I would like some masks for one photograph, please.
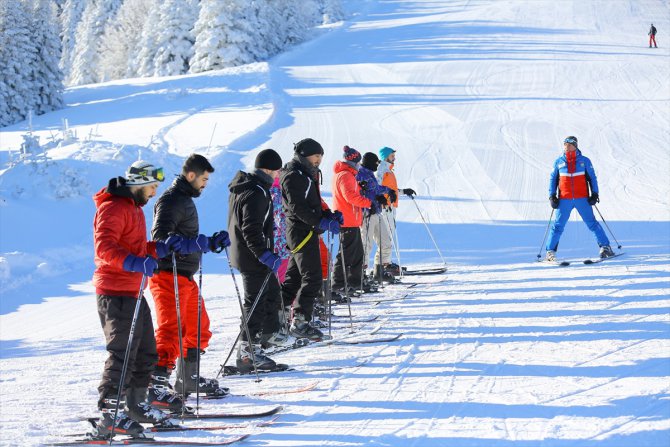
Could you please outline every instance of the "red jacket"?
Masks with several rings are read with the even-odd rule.
[[[371,201],[360,194],[359,187],[355,177],[357,172],[355,168],[343,161],[337,161],[334,166],[335,175],[333,179],[333,209],[342,212],[344,219],[343,227],[361,227],[363,219],[363,209],[371,207]]]
[[[141,207],[137,206],[122,178],[115,178],[110,180],[108,187],[102,189],[92,197],[97,209],[94,220],[94,244],[96,269],[93,276],[93,282],[97,294],[119,296],[138,296],[142,278],[142,274],[137,272],[128,272],[123,269],[123,262],[130,253],[141,258],[150,255],[156,257],[155,243],[147,241],[147,235],[145,217]]]

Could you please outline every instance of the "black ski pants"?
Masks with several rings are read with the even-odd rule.
[[[295,253],[290,258],[284,282],[281,286],[282,301],[285,307],[293,305],[294,314],[299,313],[303,315],[307,321],[311,321],[315,300],[319,295],[322,284],[322,274],[319,236],[315,231],[307,242]],[[305,239],[309,231],[289,229],[287,231],[287,247],[293,250]]]
[[[258,271],[253,271],[241,272],[244,290],[244,306],[248,321],[249,333],[253,339],[259,333],[270,334],[279,331],[280,291],[280,287],[276,275],[268,269]],[[242,340],[247,342],[247,335],[242,322],[240,327]],[[258,295],[259,299],[253,313],[249,314]],[[259,293],[267,276],[268,280],[259,297]]]
[[[344,276],[346,270],[347,286],[356,288],[360,287],[362,276],[362,271],[364,259],[364,250],[361,235],[360,227],[342,227],[340,234],[341,243],[333,271],[333,289],[342,289],[345,285]],[[344,264],[342,259],[344,252]]]
[[[105,397],[116,399],[116,394],[119,388],[124,359],[137,300],[135,296],[121,296],[97,295],[97,304],[99,316],[106,342],[106,349],[109,355],[105,363],[100,384],[98,390],[100,395],[99,408],[103,407],[102,402]],[[145,298],[142,297],[128,360],[128,364],[123,389],[131,388],[146,388],[150,381],[150,377],[155,367],[158,358],[151,313]]]

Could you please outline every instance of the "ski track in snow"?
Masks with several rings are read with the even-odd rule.
[[[661,0],[526,2],[508,0],[432,2],[403,0],[346,2],[354,13],[348,22],[318,31],[313,39],[265,63],[182,77],[119,81],[67,90],[68,108],[34,118],[35,130],[44,143],[64,118],[91,141],[51,148],[49,170],[31,162],[9,168],[7,148],[18,148],[26,123],[2,129],[0,204],[2,235],[0,274],[9,311],[0,316],[0,446],[32,446],[57,441],[60,433],[81,432],[85,426],[78,417],[96,414],[97,385],[105,354],[91,284],[91,235],[80,229],[93,218],[89,196],[139,155],[164,164],[169,176],[177,172],[182,158],[195,150],[209,156],[217,170],[198,204],[203,233],[225,228],[227,184],[236,170],[250,167],[257,150],[273,146],[288,161],[296,141],[312,136],[325,147],[322,192],[330,203],[332,166],[346,143],[366,153],[387,145],[397,150],[398,186],[417,189],[417,202],[449,263],[448,274],[404,279],[418,286],[393,285],[353,300],[353,318],[380,317],[374,322],[356,323],[352,334],[347,318],[338,318],[332,329],[336,339],[346,340],[374,332],[375,338],[404,333],[396,342],[358,345],[320,344],[274,356],[297,370],[281,373],[220,379],[235,395],[202,403],[202,411],[241,411],[284,405],[278,421],[270,427],[165,435],[161,438],[217,441],[237,433],[252,433],[243,446],[583,447],[670,446],[670,196],[669,53],[666,47],[647,52],[645,35],[651,18],[662,33],[670,28],[669,4]],[[561,256],[573,263],[562,269],[532,262],[550,214],[546,198],[548,172],[567,134],[578,135],[581,149],[594,161],[600,186],[601,208],[627,255],[588,267],[580,262],[597,254],[593,238],[574,211],[561,241]],[[201,362],[204,376],[215,377],[239,329],[239,306],[223,254],[206,256],[203,294],[215,334]],[[412,268],[440,262],[415,206],[403,197],[398,212],[402,261]],[[316,383],[315,390],[251,397],[254,392],[289,390]],[[66,196],[47,195],[54,182]],[[334,306],[337,315],[348,315],[347,306]]]

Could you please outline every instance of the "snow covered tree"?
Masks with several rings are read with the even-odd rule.
[[[154,59],[158,50],[156,40],[158,25],[160,18],[160,9],[157,5],[151,9],[145,22],[139,42],[130,59],[128,66],[128,70],[129,76],[153,76],[154,70]]]
[[[318,0],[318,6],[319,10],[322,16],[322,21],[324,24],[333,23],[344,19],[344,13],[341,5],[340,0]]]
[[[101,40],[100,47],[101,53],[105,55],[100,62],[99,73],[102,80],[121,79],[135,74],[131,68],[132,60],[137,52],[145,25],[151,10],[158,7],[156,0],[125,0],[119,10],[115,20],[108,22]]]
[[[99,82],[100,78],[99,70],[100,66],[100,42],[108,21],[113,20],[121,5],[121,0],[92,0],[87,5],[77,29],[72,68],[69,80],[71,85],[78,85]]]
[[[59,19],[61,23],[61,34],[62,52],[60,62],[60,67],[64,75],[65,82],[69,84],[69,81],[74,53],[76,31],[86,5],[86,2],[79,0],[66,0],[62,7],[62,10]]]
[[[63,75],[59,67],[61,51],[56,13],[56,4],[50,0],[40,0],[35,2],[32,23],[32,34],[37,53],[34,70],[34,89],[35,99],[34,110],[37,115],[63,107]]]
[[[154,75],[161,76],[177,75],[187,73],[189,69],[189,62],[193,54],[193,46],[195,41],[193,30],[199,15],[199,0],[167,0],[161,5],[156,40],[157,51],[154,57]]]
[[[31,9],[23,0],[3,0],[0,4],[0,61],[0,82],[4,87],[0,89],[0,102],[5,103],[0,108],[0,126],[11,124],[25,118],[35,103],[34,84],[34,69],[36,64],[37,50],[31,35]]]
[[[257,40],[258,34],[253,25],[253,20],[248,19],[255,17],[255,2],[251,3],[244,0],[230,0],[224,1],[203,0],[199,16],[194,31],[196,38],[194,49],[194,55],[191,61],[191,72],[196,73],[221,68],[250,63],[255,60],[249,50],[259,44]]]

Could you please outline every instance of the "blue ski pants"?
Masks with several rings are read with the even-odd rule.
[[[597,222],[593,212],[592,206],[588,204],[588,198],[582,198],[578,199],[561,199],[556,214],[555,219],[552,225],[546,246],[546,250],[551,250],[556,251],[563,231],[573,209],[576,208],[585,224],[594,234],[600,247],[610,244],[609,240],[606,235],[601,225]]]

